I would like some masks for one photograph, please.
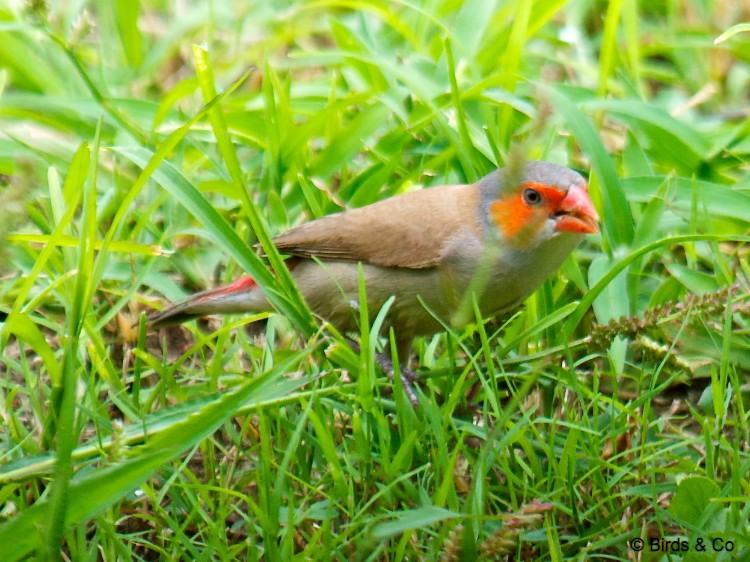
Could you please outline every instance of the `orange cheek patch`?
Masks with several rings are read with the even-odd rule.
[[[557,208],[566,194],[557,189],[543,184],[528,182],[520,186],[517,194],[496,201],[491,204],[490,211],[492,219],[506,240],[512,241],[514,244],[522,246],[531,241],[543,226],[545,221],[552,213],[552,209]],[[542,197],[542,204],[532,208],[523,201],[522,194],[525,188],[535,189]]]
[[[490,212],[493,220],[505,240],[518,247],[524,247],[532,241],[544,224],[546,217],[545,207],[530,207],[523,202],[519,196],[506,200],[498,200],[491,205]]]
[[[513,197],[494,201],[491,205],[490,210],[493,221],[506,239],[514,239],[527,227],[533,210],[527,206],[517,197]]]

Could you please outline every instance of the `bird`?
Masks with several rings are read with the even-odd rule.
[[[475,301],[484,319],[507,314],[519,307],[547,278],[555,272],[586,235],[599,233],[599,216],[589,196],[587,181],[577,172],[552,162],[527,160],[494,170],[474,183],[433,187],[404,193],[358,208],[353,208],[307,222],[272,239],[280,254],[288,256],[286,264],[311,311],[343,333],[358,332],[359,315],[360,263],[364,281],[368,310],[377,312],[392,297],[385,328],[393,327],[399,363],[407,365],[413,338],[442,332],[444,324],[457,326],[474,321],[473,305]],[[273,308],[260,286],[247,274],[230,284],[200,292],[148,316],[148,323],[155,328],[213,314],[270,312]]]

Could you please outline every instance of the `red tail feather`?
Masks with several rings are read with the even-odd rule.
[[[230,284],[203,291],[189,297],[182,301],[169,305],[164,309],[149,315],[148,322],[153,327],[160,327],[182,323],[193,318],[218,313],[225,313],[243,310],[244,298],[249,296],[257,284],[252,277],[246,275]],[[245,306],[245,310],[252,309]]]

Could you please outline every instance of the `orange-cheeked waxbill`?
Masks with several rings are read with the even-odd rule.
[[[441,186],[402,194],[359,208],[351,209],[306,223],[273,239],[279,251],[292,257],[287,263],[297,285],[313,313],[333,324],[340,332],[356,332],[359,315],[356,304],[359,294],[358,262],[362,265],[369,310],[375,314],[391,296],[396,297],[388,313],[388,325],[394,327],[400,358],[407,359],[413,337],[432,334],[443,329],[434,316],[455,324],[457,310],[475,297],[484,318],[506,313],[520,305],[545,279],[557,269],[586,234],[597,233],[599,217],[589,197],[585,178],[564,166],[541,161],[525,161],[518,170],[498,169],[473,184]],[[231,284],[198,293],[149,317],[153,327],[217,313],[256,313],[273,309],[262,290],[248,275]],[[468,314],[460,322],[470,322],[475,316]]]

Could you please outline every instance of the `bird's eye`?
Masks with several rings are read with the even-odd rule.
[[[522,197],[525,204],[529,206],[539,206],[542,202],[542,196],[536,189],[526,188],[522,193]]]

